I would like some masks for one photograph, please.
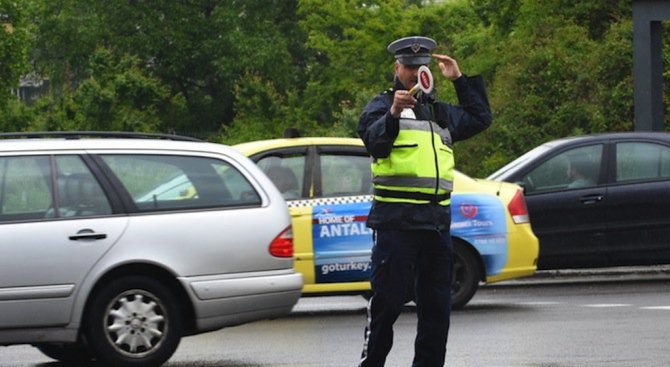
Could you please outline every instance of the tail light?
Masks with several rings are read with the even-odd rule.
[[[289,225],[286,229],[279,234],[270,244],[269,249],[270,254],[276,257],[284,258],[288,258],[293,256],[293,242],[292,227]]]
[[[522,189],[517,191],[516,193],[508,205],[508,210],[515,224],[528,223],[530,222],[528,211]]]

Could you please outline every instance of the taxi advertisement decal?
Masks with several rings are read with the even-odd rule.
[[[366,222],[371,204],[368,200],[360,203],[314,205],[312,220],[316,283],[368,281],[370,276],[370,258],[372,242],[372,230],[366,227]]]
[[[313,201],[312,230],[316,283],[330,283],[368,281],[371,274],[370,259],[372,244],[372,230],[365,225],[371,204],[368,197],[362,197],[358,200],[331,200]],[[484,261],[487,276],[499,274],[505,267],[508,257],[508,240],[505,208],[497,196],[482,193],[472,194],[460,193],[451,197],[451,210],[452,214],[451,233],[453,237],[461,238],[475,247]]]
[[[461,238],[472,244],[482,256],[487,270],[487,275],[495,275],[502,271],[507,261],[508,244],[505,208],[496,196],[484,194],[464,194],[452,195],[452,215],[451,232],[452,236]]]

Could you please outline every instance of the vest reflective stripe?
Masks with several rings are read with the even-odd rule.
[[[382,176],[373,178],[373,184],[380,186],[400,186],[409,187],[430,188],[435,189],[436,178],[412,177]],[[452,181],[441,178],[439,180],[439,188],[448,191],[453,191],[453,185]]]
[[[399,202],[423,204],[437,201],[431,199],[419,200],[415,197],[427,197],[424,195],[432,195],[440,201],[441,206],[450,204],[450,199],[443,200],[453,189],[454,161],[451,147],[451,137],[449,131],[432,122],[425,120],[415,120],[401,118],[399,125],[400,129],[389,157],[376,159],[372,164],[373,180],[373,185],[376,190],[375,200],[386,202]],[[406,195],[407,192],[421,193],[419,195]],[[401,191],[396,196],[392,193]]]
[[[428,201],[432,203],[438,203],[445,200],[449,199],[451,194],[449,193],[441,195],[427,194],[422,193],[418,192],[398,191],[392,191],[381,189],[374,188],[374,196],[385,197],[389,197],[397,199],[403,199],[403,198]]]
[[[446,143],[446,145],[450,146],[452,145],[451,136],[448,129],[444,129],[440,127],[437,123],[430,121],[422,120],[400,119],[400,130],[412,130],[425,131],[439,134],[442,141]]]

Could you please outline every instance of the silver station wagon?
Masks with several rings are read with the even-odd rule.
[[[172,356],[182,337],[262,319],[278,317],[289,313],[301,294],[303,278],[293,270],[293,239],[287,205],[278,190],[254,163],[232,148],[166,134],[68,133],[0,134],[0,345],[31,344],[50,357],[73,364],[95,359],[100,364],[119,366],[159,366]],[[171,184],[176,177],[187,178],[188,184],[180,187]]]

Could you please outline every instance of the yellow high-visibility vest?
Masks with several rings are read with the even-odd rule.
[[[431,121],[400,118],[399,123],[399,132],[390,155],[386,158],[378,158],[373,161],[372,166],[374,194],[374,199],[381,202],[391,202],[421,204],[438,203],[445,206],[450,204],[450,194],[453,189],[454,169],[454,160],[452,147],[451,136],[448,130]]]

